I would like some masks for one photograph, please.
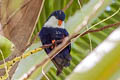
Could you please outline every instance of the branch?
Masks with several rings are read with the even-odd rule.
[[[85,36],[84,35],[89,33],[102,31],[109,28],[119,26],[120,24],[120,22],[117,23],[108,25],[94,30],[89,30],[83,33],[81,36]]]
[[[111,24],[98,29],[95,29],[95,30],[89,30],[85,32],[83,34],[76,34],[75,35],[71,37],[71,39],[70,40],[68,40],[68,37],[66,39],[63,39],[63,40],[58,40],[55,43],[58,43],[63,41],[65,41],[62,43],[61,44],[64,44],[65,46],[61,48],[60,50],[56,50],[56,54],[52,54],[53,51],[55,50],[52,51],[50,54],[48,54],[49,58],[46,58],[39,64],[34,67],[35,68],[30,70],[27,75],[27,77],[24,77],[24,79],[23,80],[25,80],[28,79],[32,75],[33,72],[35,72],[40,66],[43,66],[44,64],[48,63],[54,56],[56,56],[58,52],[59,53],[61,50],[63,50],[67,45],[69,45],[71,42],[71,40],[79,36],[83,36],[89,33],[92,33],[92,32],[98,32],[109,28],[117,26],[118,27],[120,25],[120,22],[114,24]],[[48,48],[53,45],[51,44],[41,46],[41,48],[45,49],[44,48]],[[66,42],[66,40],[68,40],[67,43],[63,43]],[[60,47],[61,45],[57,47]],[[65,44],[66,44],[66,45]],[[56,49],[56,48],[55,48]]]

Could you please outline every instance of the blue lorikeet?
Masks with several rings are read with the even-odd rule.
[[[65,15],[63,11],[62,10],[58,10],[56,11],[55,11],[50,15],[45,23],[42,28],[39,34],[41,41],[43,45],[48,44],[52,44],[50,43],[54,44],[56,40],[60,40],[69,35],[67,31],[64,27],[64,23]],[[70,64],[71,57],[70,53],[71,49],[71,45],[70,43],[67,47],[60,52],[59,53],[59,54],[55,56],[52,60],[52,61],[56,67],[57,69],[57,75],[59,75],[62,71],[64,67],[68,67]],[[48,54],[58,45],[61,43],[57,43],[57,44],[54,45],[56,46],[52,46],[50,47],[45,49],[45,52]]]

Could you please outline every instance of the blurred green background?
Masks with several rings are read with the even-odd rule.
[[[46,73],[46,74],[50,80],[64,80],[74,69],[80,62],[82,60],[91,52],[91,48],[93,49],[97,47],[101,42],[105,40],[112,31],[116,29],[116,27],[111,27],[113,28],[109,28],[109,29],[97,32],[88,34],[79,38],[73,43],[72,44],[72,49],[71,53],[72,57],[71,65],[67,68],[64,69],[62,74],[60,76],[56,76],[56,70],[53,64],[50,62],[44,69]],[[70,7],[66,10],[65,9],[66,18],[65,20],[67,28],[66,26],[66,29],[70,32],[68,33],[73,33],[71,32],[73,31],[68,28],[73,28],[73,26],[67,26],[69,25],[68,22],[69,20],[74,26],[75,22],[77,22],[82,21],[84,17],[91,13],[90,9],[91,9],[93,4],[94,5],[99,1],[97,0],[77,0],[73,0],[73,2]],[[32,36],[32,38],[40,31],[43,25],[48,17],[53,11],[63,9],[69,2],[69,0],[45,0],[44,5],[37,24]],[[39,54],[36,54],[32,55],[25,59],[21,60],[17,69],[12,79],[16,79],[20,78],[26,73],[34,66],[39,63],[47,56],[45,52],[43,51],[39,52],[37,53]],[[105,2],[103,8],[100,9],[97,14],[96,14],[88,25],[88,27],[90,27],[95,24],[108,17],[115,13],[120,7],[120,0],[106,0],[106,4]],[[96,26],[93,28],[91,29],[96,29],[107,25],[112,24],[119,22],[120,22],[120,11],[118,14]],[[40,80],[38,79],[45,80],[46,80],[45,76],[42,75],[41,71],[41,67],[34,72],[30,78],[30,79],[35,80]],[[27,51],[38,47],[41,45],[40,40],[38,37],[35,42]],[[82,11],[84,11],[89,12],[80,17],[79,14],[83,14],[82,13]],[[92,45],[90,47],[90,40]],[[80,76],[76,74],[74,74],[77,76]],[[82,10],[81,13],[80,12],[80,10]],[[115,74],[118,75],[119,73]],[[73,80],[72,77],[71,80]],[[79,2],[79,1],[80,1],[80,5]],[[96,74],[95,72],[94,75]],[[91,4],[91,8],[90,6]],[[85,78],[84,80],[86,80]],[[112,80],[114,80],[113,78]]]

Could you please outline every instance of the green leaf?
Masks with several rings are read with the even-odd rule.
[[[14,46],[14,44],[6,38],[1,35],[0,36],[0,50],[2,50],[4,58],[6,58],[10,55],[13,50]],[[4,60],[3,59],[1,55],[0,53],[0,60]]]

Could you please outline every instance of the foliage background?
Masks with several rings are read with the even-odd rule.
[[[70,67],[64,69],[62,74],[60,76],[56,76],[56,70],[53,64],[51,63],[49,63],[47,67],[46,67],[43,69],[47,72],[46,74],[49,78],[51,80],[62,80],[66,78],[73,70],[80,62],[82,60],[91,52],[90,39],[92,44],[92,49],[96,48],[103,40],[107,38],[107,37],[112,31],[116,29],[116,27],[113,27],[106,30],[98,32],[92,33],[89,34],[79,38],[73,43],[72,44],[72,52],[71,50],[72,59]],[[55,10],[63,9],[67,4],[68,4],[69,0],[45,0],[43,8],[39,18],[38,22],[34,31],[32,35],[32,38],[40,31],[43,25],[50,14]],[[36,54],[32,55],[25,59],[20,62],[18,67],[17,70],[13,76],[13,79],[15,79],[19,78],[29,71],[29,69],[39,63],[47,56],[44,51],[40,52],[38,53],[40,54]],[[111,5],[107,6],[103,13],[97,17],[91,25],[88,25],[88,27],[89,27],[108,17],[118,10],[120,7],[120,0],[112,0],[112,1]],[[73,19],[69,17],[74,16],[75,13],[90,1],[91,0],[81,0],[81,6],[79,5],[78,0],[74,0],[71,6],[65,11],[66,17],[66,22],[71,19]],[[116,23],[120,21],[120,12],[108,20],[94,27],[93,29],[96,29],[107,25],[110,24]],[[43,80],[47,79],[42,75],[41,70],[41,66],[36,72],[32,74],[31,79],[37,79],[41,78]],[[39,38],[37,38],[35,42],[28,50],[30,50],[40,46],[42,44],[39,42]],[[117,76],[119,74],[118,72]],[[78,19],[80,19],[79,17]],[[70,30],[69,32],[71,32]],[[74,22],[73,23],[74,25]]]

